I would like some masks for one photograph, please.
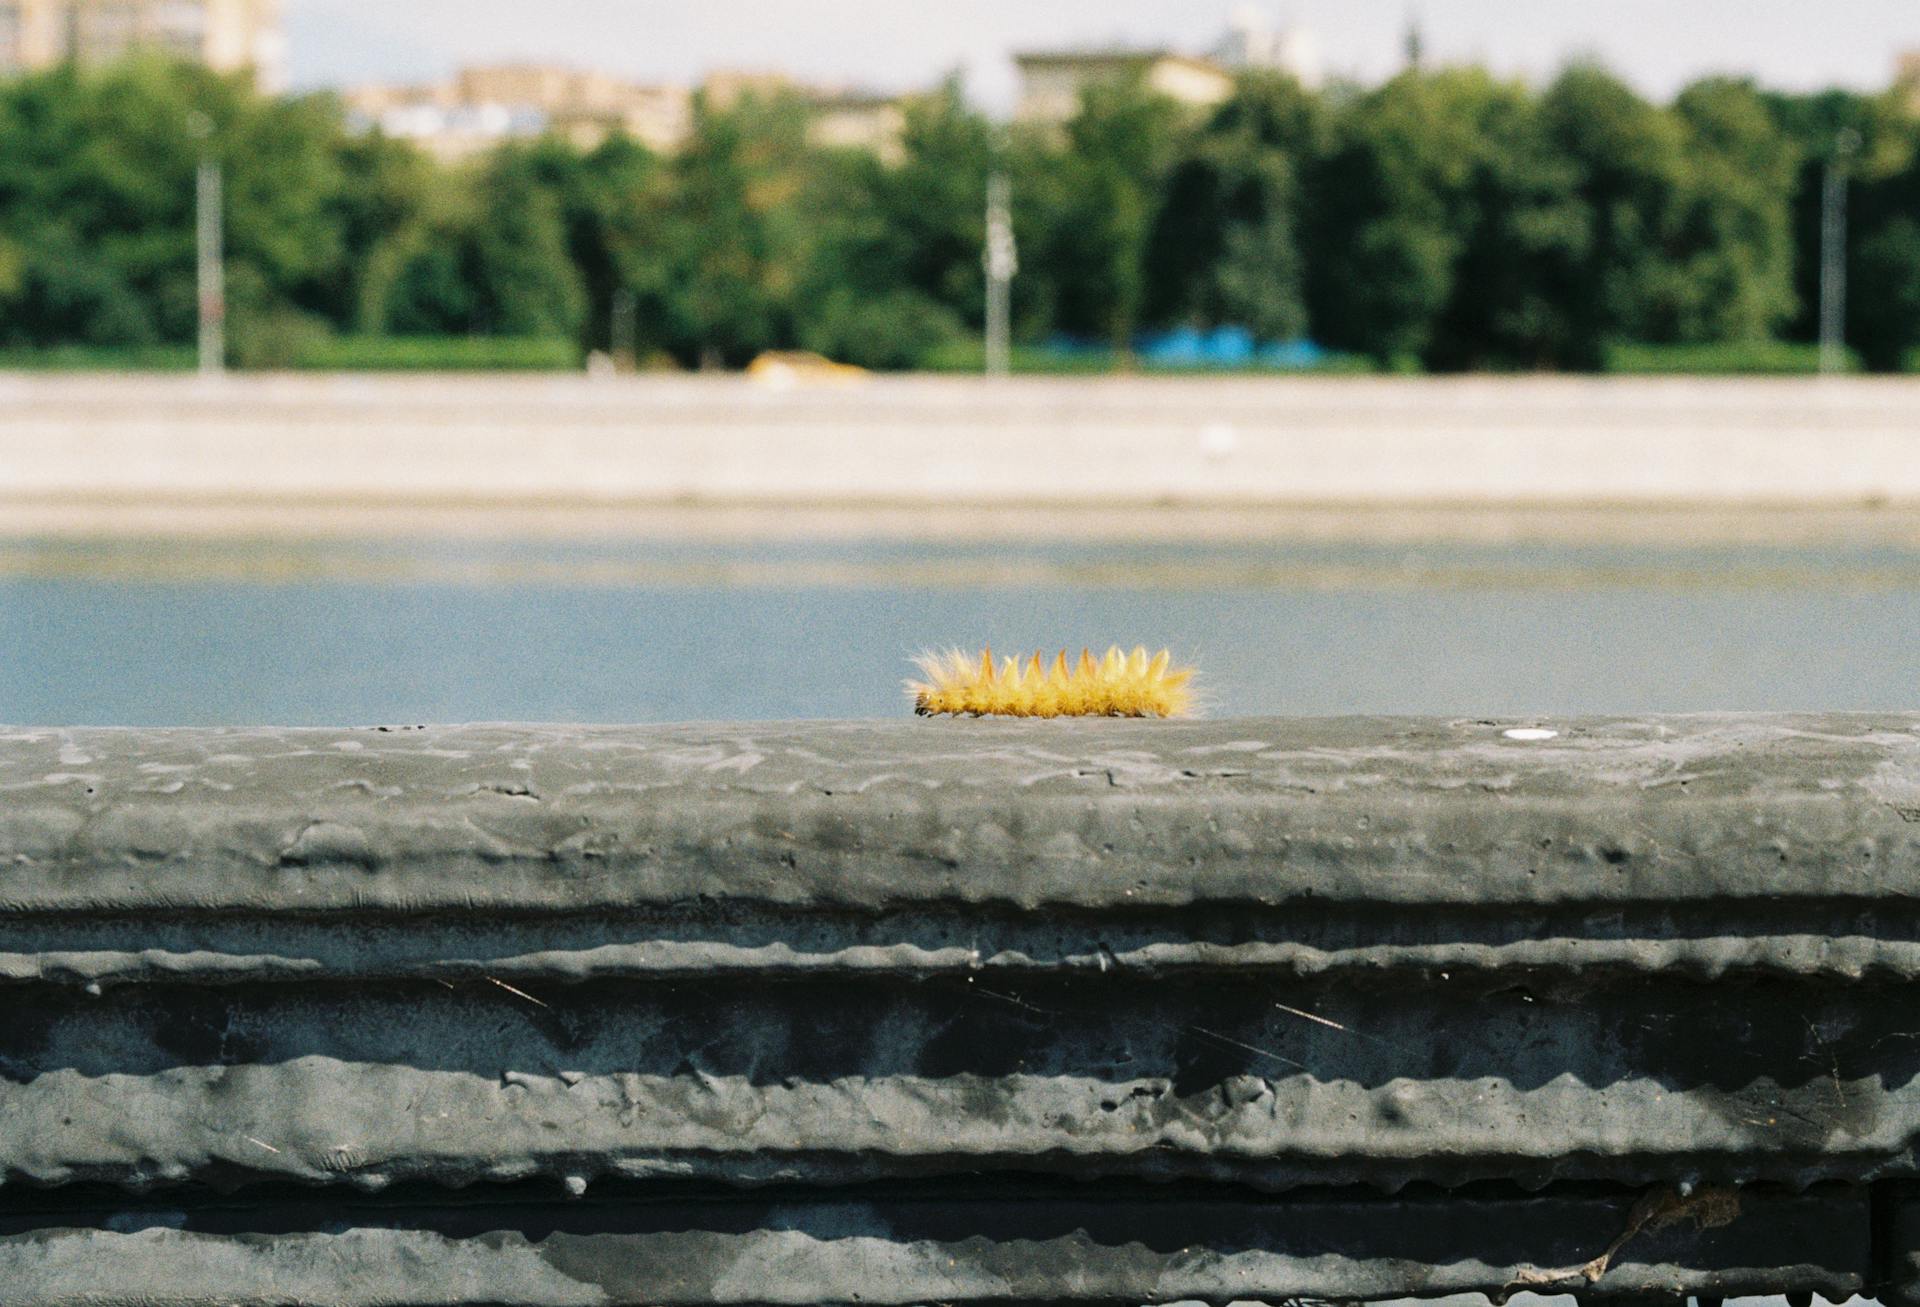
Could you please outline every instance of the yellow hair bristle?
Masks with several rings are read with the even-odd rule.
[[[1100,658],[1085,649],[1072,667],[1064,649],[1048,665],[1040,653],[996,662],[990,647],[977,656],[954,650],[923,655],[914,660],[926,679],[906,682],[917,715],[1010,716],[1044,718],[1075,717],[1183,717],[1192,711],[1192,669],[1175,667],[1166,649],[1153,656],[1142,646],[1128,654],[1116,645]]]

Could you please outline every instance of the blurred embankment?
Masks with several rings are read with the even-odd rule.
[[[771,389],[734,378],[256,377],[224,379],[0,375],[0,533],[17,535],[358,533],[429,530],[780,534],[785,533],[1227,535],[1302,533],[1433,534],[1435,522],[1519,536],[1613,532],[1781,538],[1841,521],[1920,539],[1920,381],[1511,378],[1246,380],[881,378],[836,389]]]

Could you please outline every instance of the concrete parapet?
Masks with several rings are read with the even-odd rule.
[[[1541,721],[908,722],[621,728],[0,732],[0,1302],[707,1303],[1359,1298],[1534,1287],[1617,1296],[1878,1291],[1900,1299],[1920,1112],[1920,714]]]

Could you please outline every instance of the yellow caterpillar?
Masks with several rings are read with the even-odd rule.
[[[906,683],[919,716],[950,715],[1038,717],[1180,717],[1192,710],[1191,669],[1173,667],[1168,650],[1150,656],[1144,647],[1136,647],[1129,656],[1116,645],[1100,660],[1086,649],[1071,669],[1064,649],[1047,668],[1038,652],[1025,661],[1009,657],[997,666],[989,647],[976,658],[957,650],[923,655],[914,660],[926,679]]]

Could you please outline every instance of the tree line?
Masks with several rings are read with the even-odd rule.
[[[230,320],[239,361],[268,366],[324,335],[556,337],[682,365],[739,365],[765,349],[801,347],[872,367],[911,367],[965,346],[981,329],[986,178],[1009,176],[1021,267],[1014,294],[1016,339],[1081,338],[1125,351],[1143,330],[1240,325],[1269,341],[1305,338],[1394,367],[1581,370],[1603,367],[1610,347],[1812,340],[1818,328],[1822,179],[1840,149],[1849,184],[1847,341],[1868,368],[1897,369],[1920,347],[1920,124],[1897,93],[1782,95],[1733,78],[1705,80],[1656,105],[1599,66],[1573,65],[1539,88],[1466,67],[1412,68],[1379,86],[1310,91],[1282,75],[1246,74],[1226,103],[1198,115],[1132,84],[1096,85],[1064,128],[1002,127],[971,109],[955,83],[911,101],[899,159],[809,146],[805,105],[779,96],[697,106],[690,140],[666,157],[618,135],[589,151],[553,138],[509,144],[460,166],[438,164],[405,142],[351,130],[333,97],[266,98],[199,68],[139,58],[101,70],[57,69],[0,82],[0,347],[139,346],[192,340],[196,313],[193,172],[204,153],[223,164]]]

